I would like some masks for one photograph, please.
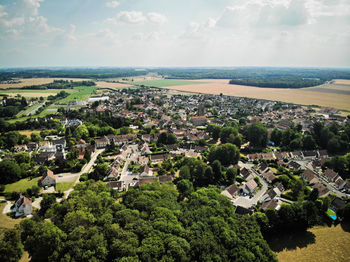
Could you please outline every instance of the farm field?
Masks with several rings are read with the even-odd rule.
[[[276,238],[272,241],[269,244],[271,248],[276,254],[279,261],[284,262],[292,262],[297,261],[304,262],[322,262],[335,261],[333,262],[342,261],[350,261],[350,235],[349,226],[337,225],[338,226],[326,227],[320,226],[309,229],[306,233],[293,234],[280,238]]]
[[[211,94],[221,94],[241,97],[245,97],[278,101],[297,104],[310,105],[315,105],[335,108],[343,110],[350,110],[350,94],[328,93],[321,91],[309,90],[312,88],[298,89],[289,89],[267,88],[263,88],[239,85],[230,85],[228,79],[204,79],[200,80],[189,80],[185,82],[192,82],[193,84],[167,86],[163,85],[159,86],[162,88],[170,89],[187,92]],[[331,89],[333,84],[329,84]],[[200,83],[205,82],[207,83]]]
[[[162,79],[161,79],[159,80],[151,80],[136,82],[129,82],[129,83],[137,85],[142,85],[156,87],[161,87],[180,86],[200,84],[205,84],[205,82],[201,81],[194,83],[193,81],[183,80]]]
[[[73,91],[70,95],[63,99],[59,100],[59,104],[67,104],[69,101],[74,100],[87,100],[91,94],[92,94],[99,88],[95,86],[81,86],[79,87],[74,87],[74,93]]]
[[[97,81],[96,84],[97,87],[102,88],[114,89],[114,88],[116,89],[132,87],[133,85],[125,83],[115,83],[104,81]]]
[[[29,137],[31,137],[29,136],[33,133],[38,134],[41,134],[39,133],[43,130],[20,130],[22,131],[18,131],[21,135],[25,135]],[[51,131],[47,129],[46,129],[46,131]]]
[[[12,84],[0,84],[0,89],[7,88],[20,88],[25,86],[38,85],[46,84],[51,83],[55,80],[66,80],[71,81],[69,80],[76,81],[80,81],[89,80],[91,79],[75,78],[26,78],[24,79],[13,79],[16,80],[21,81],[20,83]]]

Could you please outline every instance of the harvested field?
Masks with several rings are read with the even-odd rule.
[[[38,85],[46,84],[51,83],[55,80],[65,80],[80,81],[89,80],[91,79],[75,78],[28,78],[25,79],[13,79],[20,81],[20,83],[10,84],[0,84],[0,89],[5,88],[20,88],[25,86]]]
[[[117,83],[102,81],[97,81],[96,83],[97,87],[104,88],[113,88],[117,89],[124,88],[132,87],[133,85],[125,83]]]
[[[230,85],[228,79],[202,79],[200,80],[190,80],[195,84],[191,85],[167,86],[162,86],[162,88],[170,89],[187,92],[211,94],[221,94],[233,96],[255,98],[299,104],[310,105],[315,105],[327,107],[331,107],[344,110],[350,110],[350,95],[339,94],[335,93],[328,93],[313,91],[308,88],[302,89],[289,89],[267,88],[263,88],[239,85]],[[202,84],[197,82],[207,82]]]
[[[164,79],[163,79],[159,80],[152,80],[137,82],[132,82],[136,85],[142,85],[152,87],[165,87],[174,86],[191,85],[199,84],[203,84],[207,83],[203,81],[197,82],[185,80]]]
[[[29,137],[31,137],[29,136],[33,133],[40,134],[40,132],[43,130],[20,130],[22,131],[18,131],[21,135],[25,135]],[[51,128],[50,130],[46,129],[46,131],[51,131]]]
[[[349,226],[337,225],[338,226],[326,227],[322,227],[320,226],[312,228],[303,233],[293,233],[280,238],[276,238],[269,242],[270,247],[276,254],[279,261],[284,262],[295,262],[293,261],[307,262],[350,261],[350,239]]]

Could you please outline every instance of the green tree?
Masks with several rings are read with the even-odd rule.
[[[268,132],[266,127],[260,122],[256,122],[251,125],[247,127],[246,134],[247,132],[247,138],[250,142],[253,147],[258,147],[265,148],[267,144],[268,140]]]
[[[6,262],[15,262],[19,261],[23,253],[23,244],[22,246],[19,230],[15,229],[8,229],[2,233],[2,236],[0,236],[0,260]]]
[[[210,149],[208,157],[209,161],[212,162],[216,160],[218,160],[224,165],[235,164],[238,162],[240,155],[239,151],[235,145],[228,143],[227,144],[223,144],[218,146],[214,146]]]

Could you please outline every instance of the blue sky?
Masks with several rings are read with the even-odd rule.
[[[333,67],[350,67],[350,0],[116,0],[0,0],[0,67],[57,66],[310,66]]]

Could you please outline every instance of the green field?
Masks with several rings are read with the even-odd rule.
[[[5,185],[5,189],[4,191],[5,193],[10,192],[23,192],[35,185],[39,185],[38,184],[39,177],[31,179],[29,178],[22,179],[14,183]]]
[[[62,183],[57,183],[56,185],[56,189],[57,193],[59,191],[63,192],[68,190],[74,186],[74,182],[60,182]]]
[[[141,85],[152,87],[164,87],[173,86],[188,85],[203,84],[206,82],[196,82],[180,80],[165,79],[163,80],[153,80],[137,82],[129,82],[130,84]]]
[[[99,88],[95,86],[82,86],[80,87],[74,87],[75,92],[71,94],[67,97],[58,101],[59,104],[66,104],[70,101],[75,100],[87,100],[91,94],[92,94]]]
[[[10,229],[16,227],[14,226],[18,224],[24,219],[19,218],[15,219],[12,218],[6,214],[3,214],[2,212],[6,205],[6,203],[0,203],[0,234],[5,229]]]

